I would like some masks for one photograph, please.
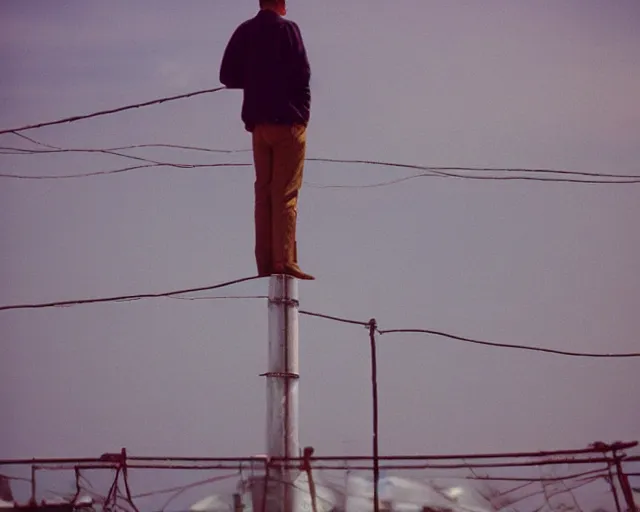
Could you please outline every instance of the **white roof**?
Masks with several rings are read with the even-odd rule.
[[[472,487],[465,483],[450,485],[445,488],[438,486],[437,488],[428,482],[421,482],[394,476],[390,476],[379,479],[379,500],[393,502],[394,509],[406,511],[420,510],[425,506],[448,509],[454,512],[496,512],[494,508]],[[348,481],[346,511],[351,512],[370,511],[373,494],[373,484],[370,480],[357,476],[350,476]]]
[[[379,485],[379,500],[393,502],[394,510],[410,512],[420,512],[424,506],[447,509],[453,512],[497,512],[468,482],[453,483],[449,482],[447,486],[435,485],[428,482],[421,482],[394,476],[380,478]],[[336,488],[332,489],[326,486],[320,481],[316,481],[317,508],[319,512],[328,512],[344,499],[346,512],[368,512],[372,511],[373,485],[372,480],[356,475],[348,475],[346,490]],[[212,495],[196,503],[189,508],[193,512],[230,512],[232,508],[221,495]],[[312,510],[306,473],[301,472],[294,485],[299,490],[297,501],[301,510]],[[251,510],[251,495],[247,492],[243,497],[246,512]]]
[[[211,495],[199,501],[191,506],[189,510],[193,512],[230,512],[233,508],[219,495]]]

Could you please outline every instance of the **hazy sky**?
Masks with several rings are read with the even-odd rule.
[[[310,157],[375,159],[425,165],[542,167],[640,175],[640,4],[636,1],[492,1],[362,0],[290,1],[289,14],[300,25],[312,67],[312,118],[308,133]],[[381,328],[425,328],[496,341],[595,352],[638,351],[640,288],[640,185],[587,185],[424,178],[393,186],[369,189],[302,189],[299,224],[300,265],[319,279],[299,285],[303,309],[364,320],[376,317]],[[161,299],[134,302],[0,313],[0,452],[3,457],[92,456],[125,446],[135,454],[248,455],[264,451],[266,345],[267,305],[261,300],[186,301]],[[42,181],[0,180],[0,305],[105,296],[203,286],[254,274],[252,168],[188,169],[156,168],[103,177]],[[587,360],[474,346],[435,337],[397,335],[380,339],[380,444],[382,454],[578,448],[597,440],[640,439],[639,360]],[[256,13],[257,0],[63,2],[5,0],[0,5],[0,129],[216,86],[223,48],[236,25]],[[301,442],[324,454],[368,453],[370,444],[369,346],[366,329],[303,317],[301,321]],[[134,144],[167,143],[226,149],[249,149],[251,141],[240,120],[241,93],[224,91],[211,95],[25,133],[53,145],[96,148]],[[54,175],[116,169],[131,162],[111,155],[68,154],[33,156],[0,155],[1,172]],[[412,174],[396,168],[308,163],[304,179],[317,184],[367,184]],[[250,154],[216,155],[148,149],[131,154],[182,163],[251,162]],[[222,293],[265,295],[268,280],[259,280]],[[27,142],[5,134],[0,145],[27,147]]]

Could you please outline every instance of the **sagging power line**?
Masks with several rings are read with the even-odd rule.
[[[160,298],[170,298],[186,300],[258,299],[265,299],[269,297],[260,295],[246,296],[190,297],[178,297],[188,294],[224,288],[237,284],[262,278],[259,276],[251,276],[213,285],[154,293],[144,293],[109,297],[89,298],[48,302],[10,305],[0,306],[0,311],[39,309],[78,306],[91,304],[129,302],[143,299]],[[509,349],[575,357],[606,359],[640,358],[640,352],[620,353],[592,353],[571,351],[542,347],[517,344],[502,343],[461,336],[442,331],[427,329],[401,328],[393,329],[379,329],[376,324],[374,328],[376,334],[380,335],[403,334],[424,334],[478,345]],[[373,320],[365,321],[357,320],[304,310],[299,310],[300,315],[319,318],[335,322],[371,328]]]
[[[501,343],[460,336],[442,331],[426,329],[413,329],[409,328],[389,329],[376,329],[376,333],[380,335],[401,334],[425,334],[473,344],[495,347],[553,354],[566,356],[592,358],[635,358],[640,357],[640,352],[622,353],[592,353],[567,351],[542,347]],[[347,324],[357,325],[365,327],[370,326],[371,321],[366,322],[358,320],[342,318],[303,310],[299,310],[300,315],[310,316]]]
[[[305,182],[307,186],[322,189],[363,189],[384,187],[402,183],[419,178],[432,177],[465,179],[491,181],[525,181],[584,184],[640,184],[640,175],[578,171],[544,168],[457,166],[436,166],[398,163],[399,162],[358,159],[347,159],[316,157],[305,158],[309,162],[378,166],[425,171],[416,174],[370,184],[324,184]],[[210,167],[252,167],[253,163],[232,162],[209,164],[200,164],[165,162],[120,152],[138,148],[162,148],[186,150],[200,152],[232,154],[249,152],[252,150],[226,150],[168,144],[144,144],[124,146],[112,148],[63,148],[45,143],[18,133],[14,134],[48,149],[44,150],[12,147],[8,146],[0,147],[6,154],[17,155],[27,155],[67,153],[107,154],[145,162],[153,165],[131,166],[109,170],[60,175],[22,174],[0,173],[0,178],[8,178],[30,180],[45,180],[72,179],[119,174],[136,170],[165,166],[181,169],[194,169]]]
[[[201,169],[210,168],[233,167],[245,167],[252,166],[252,164],[218,163],[216,164],[178,164],[158,162],[138,165],[103,171],[96,171],[79,175],[78,174],[49,176],[44,175],[34,176],[0,173],[0,178],[13,178],[27,180],[40,180],[63,179],[82,178],[89,177],[110,175],[124,173],[136,170],[164,167],[172,167],[182,169]]]
[[[27,309],[39,309],[59,307],[66,307],[100,303],[104,303],[125,302],[151,298],[159,298],[168,297],[218,289],[227,287],[244,282],[260,279],[262,276],[251,276],[237,279],[214,285],[155,293],[145,293],[110,297],[90,298],[39,303],[9,305],[5,306],[0,306],[0,311]]]
[[[175,149],[211,153],[221,153],[225,154],[251,152],[251,149],[244,149],[234,150],[207,148],[195,146],[190,146],[174,144],[156,143],[147,143],[145,144],[130,145],[94,150],[97,151],[119,151],[135,149],[154,148],[158,148]],[[50,153],[69,152],[93,152],[93,149],[79,148],[64,148],[57,146],[48,144],[34,138],[27,136],[22,133],[11,132],[13,134],[36,145],[42,146],[54,150]],[[33,153],[47,153],[47,151],[33,149],[9,147],[1,147],[0,151],[7,150],[17,152],[14,154]]]
[[[461,174],[442,170],[453,167],[424,166],[401,164],[390,162],[355,162],[348,160],[313,158],[308,158],[307,161],[342,163],[348,164],[355,163],[373,165],[423,169],[429,172],[416,174],[387,181],[372,184],[352,185],[327,185],[305,182],[308,187],[323,189],[363,189],[389,186],[420,178],[429,177],[451,178],[490,181],[525,181],[563,183],[586,184],[592,185],[635,184],[640,183],[640,176],[636,177],[632,175],[618,175],[598,173],[577,172],[561,170],[545,170],[551,174],[552,172],[578,176],[591,176],[599,179],[589,179],[558,177],[526,176],[494,176]],[[51,180],[84,178],[125,173],[131,171],[159,167],[171,167],[179,169],[195,169],[225,167],[253,167],[253,163],[236,163],[232,162],[208,164],[188,164],[151,161],[147,159],[133,157],[133,159],[151,162],[145,165],[131,166],[115,169],[77,174],[53,175],[32,175],[4,173],[0,173],[0,178],[9,178],[27,180]],[[515,169],[493,168],[491,172],[521,172],[534,173],[542,171],[532,169]],[[483,172],[485,169],[478,168],[460,167],[462,171],[474,170]]]
[[[52,121],[36,123],[15,128],[4,129],[0,130],[0,135],[11,133],[17,133],[34,129],[51,126],[76,122],[82,120],[104,116],[123,112],[129,110],[155,105],[177,100],[189,98],[205,94],[217,92],[227,88],[223,86],[219,87],[196,91],[184,94],[155,99],[140,103],[128,105],[106,110],[99,111],[87,114],[68,117]]]

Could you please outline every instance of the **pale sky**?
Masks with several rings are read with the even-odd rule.
[[[357,0],[289,1],[289,15],[302,29],[312,69],[312,117],[308,132],[308,156],[392,161],[417,165],[534,167],[640,175],[640,3],[633,0],[506,1]],[[298,234],[301,266],[318,280],[300,284],[301,308],[365,321],[374,316],[383,330],[404,327],[441,330],[468,337],[585,352],[634,352],[638,350],[640,287],[640,185],[593,185],[424,178],[393,186],[369,189],[302,189]],[[260,300],[186,301],[158,300],[0,313],[0,453],[1,457],[95,456],[124,447],[138,455],[244,456],[264,452],[266,341],[267,304]],[[249,167],[187,170],[160,168],[79,180],[0,180],[0,301],[1,305],[164,291],[207,285],[256,274],[253,257],[253,170]],[[640,361],[580,359],[475,346],[436,337],[389,335],[379,340],[381,454],[446,453],[583,448],[592,441],[640,440]],[[226,42],[237,25],[257,12],[255,0],[63,2],[4,0],[0,5],[0,130],[219,85],[218,67]],[[300,322],[300,440],[323,454],[370,453],[369,341],[365,329],[303,317]],[[77,148],[101,148],[134,144],[169,143],[224,149],[249,149],[251,141],[240,120],[241,94],[225,92],[24,133],[49,144]],[[83,173],[124,167],[131,162],[111,155],[59,154],[35,156],[0,155],[1,172],[40,175]],[[315,184],[368,184],[413,174],[397,168],[308,163],[304,179]],[[182,163],[251,162],[250,154],[218,155],[143,148],[131,154]],[[225,290],[223,294],[265,295],[267,279]],[[0,146],[29,146],[14,135],[3,135]]]

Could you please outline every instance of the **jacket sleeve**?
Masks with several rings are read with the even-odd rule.
[[[311,73],[310,66],[306,50],[299,27],[295,22],[290,22],[289,45],[291,53],[291,82],[294,95],[302,101],[306,110],[310,108],[311,95],[310,90],[310,83]]]
[[[235,30],[224,52],[220,68],[219,78],[221,83],[230,89],[244,89],[244,82],[245,55],[246,51],[242,33],[242,25]]]

